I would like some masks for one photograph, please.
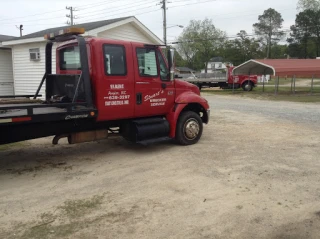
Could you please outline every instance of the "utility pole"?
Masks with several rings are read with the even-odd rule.
[[[70,22],[68,21],[67,20],[67,24],[72,25],[70,26],[75,25],[73,20],[76,19],[76,16],[74,16],[73,12],[76,11],[72,6],[68,7],[67,5],[66,9],[69,10],[70,10],[70,14],[67,14],[66,17],[69,18],[70,18]]]
[[[20,33],[20,37],[22,37],[23,25],[21,24],[20,26],[16,26],[17,28],[18,30],[19,28]]]
[[[166,9],[167,1],[168,0],[162,0],[161,5],[162,3],[163,15],[163,34],[164,44],[167,45],[167,26],[166,13],[167,7]]]

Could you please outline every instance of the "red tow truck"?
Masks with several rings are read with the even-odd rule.
[[[227,69],[226,76],[211,76],[208,73],[208,77],[198,77],[194,76],[184,80],[188,82],[197,85],[200,90],[205,87],[219,87],[223,89],[236,89],[241,88],[245,91],[252,91],[253,87],[257,85],[258,80],[258,76],[254,75],[251,76],[247,75],[239,75],[235,76],[233,75],[233,71],[234,67],[231,67],[227,66]]]
[[[55,136],[52,143],[57,145],[60,138],[67,137],[70,144],[99,140],[104,139],[112,135],[119,135],[133,142],[145,144],[172,139],[183,145],[190,145],[198,142],[202,134],[203,128],[203,123],[208,123],[210,112],[207,100],[201,97],[199,89],[190,83],[174,79],[174,53],[173,49],[168,49],[168,62],[164,56],[160,46],[123,41],[81,36],[85,32],[83,28],[68,28],[57,33],[47,34],[45,73],[34,95],[0,97],[0,144],[4,144],[49,136]],[[52,74],[52,47],[54,43],[59,43],[56,52],[56,74]],[[45,98],[39,102],[42,98],[39,94],[45,82],[46,91]],[[28,99],[21,102],[22,96]]]

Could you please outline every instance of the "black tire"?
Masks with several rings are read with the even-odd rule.
[[[176,140],[179,144],[184,145],[190,145],[194,144],[198,142],[202,135],[203,129],[203,123],[199,115],[196,113],[192,111],[187,111],[182,113],[181,113],[180,117],[179,117],[176,129]],[[189,129],[189,131],[187,131],[187,126]]]
[[[200,91],[201,91],[202,87],[202,86],[203,85],[199,84],[197,85]]]
[[[253,87],[252,83],[247,81],[248,82],[245,82],[242,86],[242,87],[244,91],[249,91],[247,92],[252,91]]]

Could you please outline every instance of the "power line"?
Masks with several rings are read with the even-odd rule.
[[[60,19],[66,16],[58,16],[60,17],[45,18],[43,18],[32,20],[23,21],[23,23],[28,22],[36,22],[44,20],[58,19],[58,18]],[[13,25],[13,23],[1,23],[0,21],[0,25]],[[39,24],[34,24],[37,25]]]
[[[141,6],[146,4],[146,1],[145,0],[141,0],[143,1],[139,1],[129,4],[127,4],[125,8],[123,7],[116,7],[112,8],[112,12],[124,10],[127,10],[129,8]],[[106,10],[110,10],[110,8],[105,8],[103,9],[98,10],[87,12],[86,12],[84,16],[86,16],[86,14],[94,13],[104,11],[103,15],[104,14],[106,13]],[[149,3],[155,3],[158,1],[152,1],[154,2],[147,1]],[[143,3],[139,5],[136,5],[140,3]],[[90,16],[92,16],[91,14]]]
[[[112,0],[108,0],[110,1],[105,0],[105,1],[94,3],[89,4],[76,7],[80,10],[83,10],[95,7],[100,6],[107,4],[111,4],[122,1],[128,1],[126,0],[118,0],[116,1]],[[91,6],[92,7],[87,7],[87,6]],[[82,8],[85,7],[87,8]]]
[[[215,0],[207,0],[207,1],[192,3],[180,5],[175,5],[169,8],[171,8],[182,7],[192,5],[205,3],[217,1]]]
[[[47,12],[36,14],[24,16],[19,17],[11,18],[0,19],[0,21],[12,20],[24,18],[29,17],[41,15],[44,15],[49,13],[60,12],[65,10],[56,10],[58,11],[53,11]]]
[[[117,12],[129,9],[138,7],[144,5],[145,5],[145,3],[136,5],[138,4],[136,3],[141,3],[141,1],[133,4],[133,6],[127,5],[126,8],[118,8],[112,9],[112,13]],[[106,13],[104,9],[100,10],[90,12],[86,12],[86,14],[89,13],[94,13],[104,11],[103,13],[97,14],[85,15],[81,15],[81,18],[86,18],[92,16],[103,15],[101,14],[105,15]],[[132,11],[146,9],[156,5],[154,4],[157,2],[153,2],[153,4],[151,3],[153,5],[149,5],[143,8],[134,9],[126,12],[130,12]],[[123,14],[120,12],[120,13],[117,14],[121,14]],[[112,15],[118,15],[116,14],[114,14]],[[142,2],[144,2],[143,0]],[[109,14],[108,16],[110,16]]]
[[[143,12],[133,14],[136,16],[150,13],[155,12],[161,10],[159,9],[153,9],[155,10],[150,10]],[[90,20],[90,21],[95,20],[101,19],[101,17],[97,17],[99,18],[94,18],[86,19],[87,21]],[[120,14],[116,14],[114,15],[108,15],[108,17],[112,17]],[[128,13],[130,12],[124,12],[125,13],[121,13],[121,14]],[[129,11],[131,12],[133,11]]]

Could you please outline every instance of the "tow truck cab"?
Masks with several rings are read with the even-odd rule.
[[[177,140],[180,144],[187,145],[196,143],[200,139],[203,128],[203,123],[208,123],[210,113],[208,102],[200,96],[200,92],[197,87],[189,83],[174,79],[173,50],[168,50],[168,62],[165,58],[160,46],[116,40],[80,36],[83,31],[70,31],[66,34],[51,34],[47,36],[48,41],[46,49],[46,73],[35,95],[37,96],[45,80],[46,83],[46,99],[45,103],[50,104],[54,98],[56,103],[84,104],[92,110],[90,117],[86,114],[72,115],[66,119],[80,125],[85,123],[86,127],[75,127],[75,129],[63,131],[57,129],[57,135],[50,129],[50,135],[55,134],[54,144],[58,143],[60,137],[68,137],[70,143],[76,143],[100,139],[112,134],[119,134],[131,141],[141,143],[149,143],[172,138]],[[51,52],[53,42],[59,42],[56,52],[56,74],[52,75]],[[36,138],[33,136],[25,138]]]

